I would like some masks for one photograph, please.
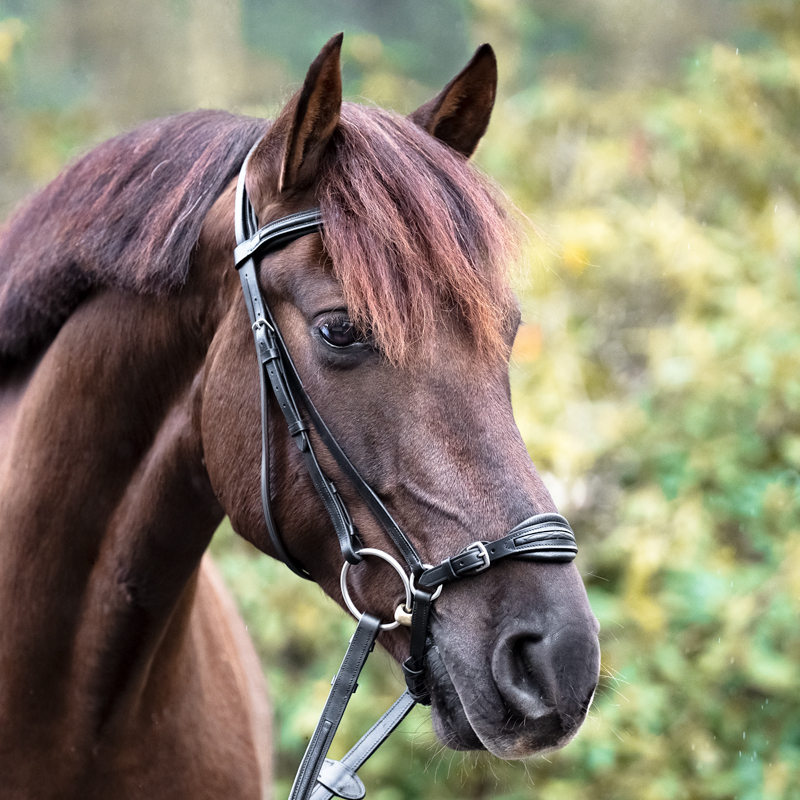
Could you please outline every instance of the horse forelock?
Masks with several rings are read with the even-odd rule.
[[[444,317],[459,322],[472,338],[478,353],[492,356],[506,347],[502,334],[509,305],[506,265],[515,254],[516,240],[509,210],[499,192],[467,161],[407,119],[386,111],[347,103],[342,108],[341,120],[320,172],[318,194],[325,225],[324,240],[337,279],[341,282],[351,316],[357,324],[370,329],[379,347],[392,362],[401,363],[423,350],[433,326]]]

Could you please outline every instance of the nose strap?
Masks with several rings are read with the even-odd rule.
[[[437,566],[427,569],[421,575],[418,583],[419,587],[432,591],[439,586],[460,578],[480,573],[501,559],[508,558],[541,562],[565,563],[573,561],[577,553],[577,545],[573,531],[565,518],[555,513],[549,513],[530,517],[517,525],[504,537],[495,541],[481,541],[473,543],[456,555],[445,559]]]

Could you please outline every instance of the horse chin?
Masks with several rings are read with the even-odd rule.
[[[470,681],[464,682],[462,693],[457,688],[437,647],[433,647],[429,652],[428,663],[431,692],[431,708],[434,731],[441,742],[450,749],[464,751],[485,750],[504,760],[516,760],[557,750],[569,743],[576,735],[585,717],[565,719],[556,709],[533,720],[510,715],[494,685],[486,686],[483,692]],[[585,705],[587,712],[592,700],[591,696]]]
[[[434,731],[441,742],[450,749],[463,751],[488,749],[476,732],[469,720],[464,706],[437,647],[429,649],[427,661],[431,691],[431,709]]]

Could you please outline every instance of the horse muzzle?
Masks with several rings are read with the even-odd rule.
[[[429,652],[429,671],[434,727],[440,740],[450,748],[460,750],[485,749],[504,759],[517,759],[563,747],[576,735],[587,714],[598,682],[600,661],[597,621],[591,613],[572,615],[568,618],[524,619],[517,615],[496,619],[494,627],[487,625],[487,612],[481,614],[481,625],[472,624],[475,619],[453,621],[448,612],[450,604],[442,603],[431,626],[434,645]]]

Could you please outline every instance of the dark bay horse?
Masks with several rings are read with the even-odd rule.
[[[323,47],[300,90],[273,123],[205,111],[150,123],[97,147],[20,208],[0,233],[0,793],[5,798],[258,798],[270,792],[269,713],[260,668],[241,621],[204,552],[225,513],[241,536],[272,555],[259,498],[261,430],[259,384],[250,325],[232,260],[235,176],[252,145],[247,189],[261,223],[318,205],[325,220],[325,232],[304,237],[262,261],[258,278],[311,398],[357,468],[432,565],[476,540],[494,540],[531,514],[555,510],[513,422],[507,360],[520,316],[503,272],[514,242],[504,203],[467,162],[488,125],[496,88],[496,59],[486,44],[442,93],[408,117],[341,102],[340,35]],[[447,587],[433,608],[429,670],[434,726],[445,745],[517,758],[561,746],[575,735],[586,714],[599,674],[597,626],[575,565],[511,562]],[[300,459],[273,407],[269,427],[273,510],[291,555],[339,603],[340,548]],[[400,592],[392,571],[370,561],[352,570],[351,592],[359,607],[390,618]],[[337,482],[365,545],[392,552],[389,541],[316,438],[319,462]],[[400,627],[378,639],[399,660],[408,651],[408,629]]]

